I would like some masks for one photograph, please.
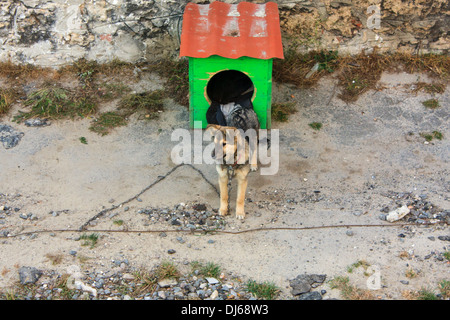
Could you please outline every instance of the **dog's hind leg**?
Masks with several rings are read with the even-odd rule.
[[[237,170],[236,171],[237,185],[237,189],[236,212],[236,218],[239,219],[244,219],[245,217],[245,212],[244,208],[246,191],[248,182],[248,174],[250,170],[250,166],[247,165],[242,167]]]
[[[228,213],[228,171],[226,167],[227,166],[217,165],[216,167],[219,177],[220,200],[219,214],[223,216],[227,215]]]

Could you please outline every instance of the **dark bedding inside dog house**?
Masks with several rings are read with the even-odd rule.
[[[283,51],[281,39],[278,10],[276,3],[255,4],[246,2],[231,4],[216,1],[211,4],[200,4],[188,3],[184,11],[181,39],[180,56],[189,57],[189,95],[190,127],[195,128],[203,128],[207,127],[206,113],[212,101],[223,104],[234,101],[235,97],[244,92],[250,93],[253,106],[262,128],[270,128],[271,122],[272,58],[283,58]]]

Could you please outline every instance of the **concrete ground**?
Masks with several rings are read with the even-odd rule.
[[[246,205],[247,217],[242,223],[230,215],[225,218],[227,232],[257,228],[330,226],[339,225],[386,225],[377,227],[328,228],[305,230],[263,230],[237,234],[209,234],[205,235],[168,233],[166,238],[156,233],[102,233],[98,244],[93,248],[82,246],[76,232],[49,232],[13,236],[21,233],[39,230],[77,229],[103,209],[119,204],[135,195],[174,167],[169,154],[178,141],[170,141],[175,128],[188,128],[189,113],[186,108],[166,99],[166,110],[158,120],[145,121],[132,118],[127,126],[118,128],[105,137],[89,131],[91,119],[55,121],[44,127],[30,127],[12,122],[7,116],[1,121],[24,133],[17,146],[7,149],[0,146],[0,205],[21,209],[0,217],[0,229],[6,237],[0,238],[0,290],[18,280],[17,267],[28,266],[64,273],[69,265],[79,265],[83,269],[106,269],[115,267],[111,261],[119,256],[128,259],[130,266],[151,268],[162,261],[172,261],[180,267],[191,261],[215,262],[228,271],[247,279],[273,282],[282,290],[280,298],[291,299],[289,281],[302,273],[326,274],[328,280],[338,276],[348,276],[352,284],[362,289],[371,289],[375,296],[385,299],[404,299],[404,291],[427,288],[437,292],[438,282],[450,279],[450,263],[441,256],[450,250],[450,242],[438,239],[449,235],[448,225],[423,226],[419,223],[404,227],[380,219],[383,208],[406,204],[406,199],[395,195],[406,193],[423,197],[441,212],[449,209],[449,118],[450,92],[448,88],[443,94],[413,93],[415,82],[431,82],[424,74],[383,74],[379,84],[382,90],[367,92],[354,103],[346,103],[338,98],[339,89],[333,76],[324,78],[312,89],[300,89],[284,84],[273,84],[273,102],[294,101],[298,110],[287,122],[273,122],[273,129],[279,130],[279,169],[276,175],[262,176],[259,171],[250,175]],[[216,210],[219,203],[216,191],[204,178],[218,186],[214,165],[194,164],[205,176],[187,166],[179,167],[163,180],[134,200],[98,218],[85,232],[101,229],[145,230],[171,228],[165,223],[148,225],[138,210],[148,206],[165,208],[181,204],[203,203]],[[161,87],[162,81],[156,76],[131,85],[136,91]],[[319,288],[327,291],[323,298],[342,298],[340,291],[326,283]],[[440,131],[445,138],[427,142],[420,133]],[[426,109],[421,102],[435,97],[442,105],[436,109]],[[365,260],[372,270],[360,268],[350,273],[349,265]],[[53,266],[47,254],[61,254],[62,263]],[[314,130],[308,125],[312,122],[323,123],[321,130]],[[376,289],[369,285],[376,276],[382,282]],[[83,261],[69,254],[71,250],[84,257]],[[119,219],[125,221],[122,227],[112,222]],[[80,143],[80,137],[86,137],[87,144]],[[175,249],[175,254],[169,254],[167,249]],[[181,235],[185,242],[176,241]],[[232,194],[231,207],[235,198]]]

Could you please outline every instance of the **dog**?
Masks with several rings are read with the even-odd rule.
[[[250,171],[255,171],[258,169],[255,146],[257,139],[256,134],[250,137],[246,136],[243,130],[235,127],[223,126],[213,124],[209,124],[206,129],[214,138],[215,149],[212,153],[212,158],[218,162],[216,169],[218,173],[219,179],[220,201],[219,214],[223,216],[228,215],[228,180],[231,179],[230,170],[237,180],[236,219],[245,219],[245,212],[244,208],[246,191],[248,182],[248,175]]]

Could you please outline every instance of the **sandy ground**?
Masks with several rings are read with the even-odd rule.
[[[449,88],[442,94],[412,93],[412,86],[419,81],[431,81],[421,74],[384,74],[380,82],[385,88],[380,91],[370,91],[359,98],[357,102],[347,104],[337,97],[339,90],[333,77],[323,78],[314,89],[300,89],[282,84],[273,84],[273,102],[295,101],[298,109],[285,123],[273,122],[273,129],[278,129],[280,136],[279,173],[264,177],[257,172],[250,175],[246,206],[247,216],[243,223],[228,215],[226,230],[233,231],[264,227],[302,227],[332,225],[393,224],[379,219],[381,208],[396,205],[386,194],[390,192],[410,192],[416,195],[426,195],[428,201],[441,208],[449,210]],[[352,284],[366,290],[369,277],[362,269],[349,273],[347,267],[363,259],[377,271],[381,281],[381,288],[373,291],[374,295],[387,299],[403,299],[402,291],[428,288],[436,291],[439,281],[450,278],[450,266],[448,262],[425,257],[431,253],[440,254],[449,250],[450,243],[437,238],[449,234],[448,226],[414,226],[406,227],[368,227],[259,231],[238,234],[181,235],[186,243],[176,241],[176,232],[163,237],[153,233],[102,233],[98,244],[92,249],[74,240],[80,233],[55,232],[0,238],[0,289],[13,284],[18,278],[17,267],[28,266],[65,273],[67,266],[77,264],[83,269],[107,269],[113,267],[112,260],[120,257],[128,259],[131,266],[151,268],[162,261],[171,261],[181,266],[190,261],[211,261],[219,264],[223,269],[248,279],[274,282],[282,291],[280,298],[291,298],[288,280],[304,273],[327,274],[327,281],[337,276],[349,276]],[[169,99],[160,120],[148,121],[132,119],[128,126],[115,129],[111,134],[102,137],[88,130],[91,119],[72,121],[52,121],[50,126],[34,128],[12,122],[6,117],[1,121],[25,133],[17,147],[6,149],[0,145],[0,205],[20,208],[19,212],[4,217],[0,230],[8,230],[11,235],[37,230],[76,229],[100,211],[129,199],[174,167],[170,157],[171,150],[178,142],[171,141],[171,134],[175,128],[188,128],[189,112]],[[217,210],[219,202],[216,192],[198,173],[188,167],[181,167],[155,186],[128,204],[129,210],[118,208],[111,212],[117,213],[112,219],[108,214],[98,219],[86,232],[97,229],[121,229],[112,220],[122,219],[129,230],[164,229],[166,224],[146,226],[138,210],[147,206],[171,207],[180,203],[203,203]],[[217,175],[213,165],[194,164],[217,187]],[[420,132],[442,131],[445,139],[425,144]],[[136,90],[161,87],[161,81],[153,77],[134,85]],[[433,97],[440,101],[441,107],[433,110],[426,109],[421,102]],[[341,298],[340,292],[324,284],[319,288],[327,290],[326,298]],[[63,262],[53,266],[47,254],[62,254]],[[307,125],[315,121],[323,123],[323,128],[318,132]],[[24,220],[18,216],[22,213],[32,213],[37,218]],[[72,250],[87,258],[82,261],[68,253]],[[412,269],[418,274],[415,278],[407,278],[406,273]],[[48,212],[67,210],[54,217]],[[86,137],[88,144],[80,143],[79,137]],[[167,249],[174,249],[177,253],[169,255]]]

